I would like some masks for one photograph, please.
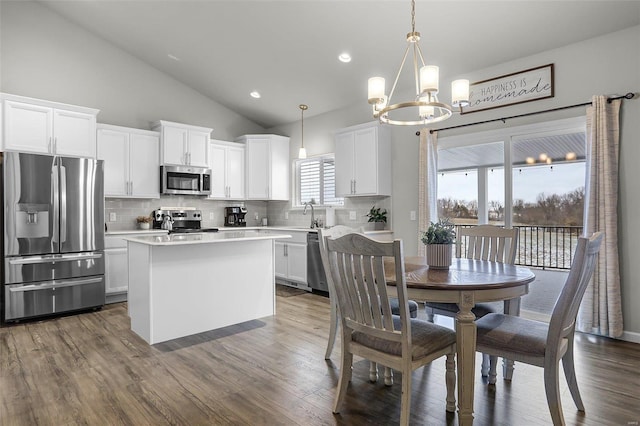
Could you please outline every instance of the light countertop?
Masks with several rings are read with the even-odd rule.
[[[247,229],[249,230],[226,230],[223,232],[197,233],[187,234],[153,235],[133,235],[123,238],[130,242],[154,246],[170,246],[194,244],[229,243],[245,241],[282,239],[291,238],[289,234],[259,232],[255,230]]]

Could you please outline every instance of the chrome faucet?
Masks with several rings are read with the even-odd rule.
[[[310,228],[313,229],[317,227],[318,225],[315,219],[313,203],[315,203],[314,202],[313,198],[310,202],[305,202],[304,205],[303,215],[307,215],[307,207],[311,206],[311,223]]]

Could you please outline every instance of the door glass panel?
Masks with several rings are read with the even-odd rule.
[[[520,249],[516,261],[520,264],[531,266],[565,269],[570,267],[572,254],[577,243],[577,239],[582,233],[585,187],[585,154],[586,148],[584,131],[566,133],[518,137],[513,143],[513,224],[519,227]]]

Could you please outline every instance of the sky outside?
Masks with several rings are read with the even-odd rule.
[[[514,168],[513,185],[513,198],[535,203],[539,194],[564,194],[585,186],[585,162],[577,162],[576,163],[556,164],[552,167],[547,165]],[[447,173],[438,175],[438,199],[448,198],[469,201],[477,199],[477,175],[476,170]],[[498,201],[504,204],[504,177],[503,168],[497,168],[489,172],[489,201]]]

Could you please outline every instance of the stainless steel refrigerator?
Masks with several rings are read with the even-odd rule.
[[[91,159],[5,152],[0,159],[3,203],[2,218],[2,296],[3,320],[10,321],[100,307],[105,303],[105,292],[103,162]]]

